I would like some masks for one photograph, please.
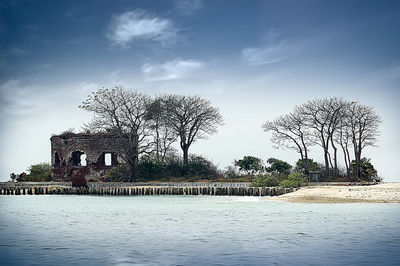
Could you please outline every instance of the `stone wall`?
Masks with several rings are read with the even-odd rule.
[[[115,142],[119,139],[115,135],[104,133],[100,134],[78,133],[80,134],[68,133],[69,134],[56,135],[51,137],[51,163],[53,168],[52,172],[54,180],[66,181],[71,180],[72,175],[78,172],[82,173],[85,178],[99,178],[108,170],[120,164],[122,161],[118,155],[119,151],[115,149]]]

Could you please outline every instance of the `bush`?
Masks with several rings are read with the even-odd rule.
[[[128,181],[129,179],[129,169],[127,165],[123,164],[118,166],[117,166],[107,171],[105,175],[102,178],[103,181],[110,182],[115,182]]]
[[[360,176],[361,176],[359,181],[374,182],[378,182],[382,181],[382,178],[377,176],[377,171],[374,167],[371,162],[371,159],[367,159],[365,157],[361,159],[360,164],[360,172],[361,170]],[[353,160],[350,165],[350,168],[352,176],[355,176],[355,172],[356,162]]]
[[[48,163],[42,163],[38,164],[32,165],[28,168],[29,174],[27,174],[23,173],[19,175],[15,175],[16,180],[19,182],[40,182],[51,181],[52,179],[52,168],[50,164]]]
[[[197,177],[201,179],[212,179],[218,177],[219,174],[217,170],[217,167],[212,164],[211,162],[204,158],[199,156],[194,156],[192,157],[191,157],[188,163],[185,167],[187,172],[186,175],[189,176],[193,177]]]
[[[295,187],[299,187],[303,186],[307,184],[307,177],[303,174],[297,173],[293,173],[288,175],[287,179],[281,181],[280,183],[280,187],[288,188]]]
[[[279,185],[279,176],[275,175],[265,174],[259,174],[254,177],[252,182],[251,185],[253,187],[275,187]]]
[[[203,179],[216,179],[222,176],[211,162],[200,156],[191,156],[187,165],[185,165],[181,159],[174,157],[167,158],[166,162],[158,162],[154,159],[150,157],[145,157],[140,160],[138,164],[138,177],[136,181],[142,182],[153,181],[193,181]],[[121,165],[111,169],[102,177],[102,181],[128,181],[129,177],[129,169],[127,165]]]
[[[166,165],[160,162],[158,162],[149,158],[148,158],[141,160],[138,165],[139,169],[139,176],[137,181],[148,181],[163,178],[166,172]]]

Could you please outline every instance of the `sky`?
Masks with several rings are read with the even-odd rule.
[[[91,114],[77,108],[90,92],[102,88],[110,88],[119,85],[151,95],[172,93],[190,95],[196,94],[208,99],[219,109],[225,121],[216,134],[193,144],[189,152],[207,157],[221,169],[247,154],[264,159],[275,157],[294,164],[299,156],[293,150],[274,150],[270,137],[261,127],[264,122],[290,112],[294,106],[312,99],[336,96],[370,106],[382,117],[381,134],[376,147],[366,148],[363,155],[369,158],[385,181],[400,181],[398,168],[400,144],[398,140],[400,107],[400,1],[341,0],[331,1],[294,0],[264,1],[183,0],[163,1],[142,0],[130,1],[121,0],[107,1],[58,1],[12,0],[0,2],[0,181],[7,181],[11,172],[20,173],[35,163],[50,162],[50,136],[72,128],[79,132],[84,123],[90,121]],[[321,148],[313,147],[310,156],[316,161],[323,162],[323,154]]]

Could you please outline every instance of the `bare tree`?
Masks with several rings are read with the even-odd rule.
[[[275,144],[275,148],[285,148],[292,149],[299,153],[305,169],[308,175],[308,165],[306,162],[308,158],[308,154],[309,148],[312,144],[309,140],[309,132],[307,128],[303,118],[300,113],[293,112],[290,114],[279,117],[272,121],[268,121],[264,123],[262,127],[265,132],[272,132],[272,136],[271,141]]]
[[[169,125],[166,122],[166,113],[167,109],[165,103],[162,98],[158,97],[151,103],[148,109],[148,119],[152,120],[150,126],[153,131],[152,134],[154,140],[156,161],[159,162],[164,162],[167,154],[172,150],[172,145],[176,140],[178,136],[175,131],[171,129]]]
[[[331,97],[333,98],[328,98],[312,100],[295,108],[295,112],[301,114],[308,127],[312,129],[313,138],[310,140],[319,145],[323,148],[326,174],[329,174],[329,170],[331,167],[334,171],[334,175],[336,176],[338,171],[337,150],[334,140],[334,135],[339,125],[342,118],[342,112],[346,105],[346,101],[341,98]],[[333,150],[333,163],[332,158],[330,151],[330,146]]]
[[[338,175],[339,162],[338,161],[338,144],[342,149],[346,168],[347,176],[350,176],[350,168],[351,160],[350,151],[353,150],[356,164],[355,177],[360,178],[360,167],[362,150],[368,146],[374,146],[379,135],[379,126],[382,121],[380,117],[376,114],[372,107],[361,105],[356,102],[350,102],[342,98],[333,97],[329,98],[311,100],[301,105],[295,107],[293,112],[288,115],[282,116],[270,122],[266,122],[263,126],[264,130],[272,132],[272,141],[278,149],[282,147],[296,150],[300,154],[302,159],[308,159],[307,150],[313,143],[321,146],[324,152],[325,169],[326,175],[330,174],[332,168],[334,178]]]
[[[350,128],[354,154],[356,164],[355,169],[355,178],[361,178],[361,172],[360,168],[362,153],[363,149],[368,146],[376,146],[377,137],[379,136],[379,125],[383,122],[380,116],[376,114],[372,107],[358,104],[357,102],[352,102],[349,107],[349,112],[348,123]]]
[[[351,161],[350,152],[350,147],[352,139],[351,134],[352,136],[348,122],[348,117],[347,112],[348,108],[345,109],[347,109],[342,120],[341,120],[337,131],[334,136],[335,142],[339,144],[341,146],[345,163],[346,170],[346,174],[349,178],[350,174],[350,165]]]
[[[223,119],[218,108],[212,106],[211,102],[198,96],[167,95],[162,98],[166,107],[165,120],[166,124],[180,137],[180,146],[183,152],[184,163],[188,164],[188,150],[192,143],[199,139],[204,139],[209,135],[216,133],[218,125],[223,125]]]
[[[140,154],[147,153],[151,151],[152,143],[149,137],[151,135],[150,122],[147,118],[147,109],[151,99],[147,96],[135,91],[131,91],[127,90],[122,87],[116,87],[110,90],[108,89],[101,89],[89,95],[79,108],[92,112],[94,115],[91,122],[85,125],[86,128],[95,132],[110,132],[118,137],[113,145],[125,162],[129,165],[130,171],[129,181],[134,182],[138,174],[138,161]]]

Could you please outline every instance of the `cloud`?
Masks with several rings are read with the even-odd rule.
[[[155,64],[147,63],[141,66],[141,71],[144,76],[146,81],[152,81],[169,80],[185,78],[190,77],[194,72],[203,68],[204,67],[204,63],[200,61],[188,59],[190,60],[174,59],[176,60],[169,61],[162,64]]]
[[[83,8],[81,6],[77,6],[75,7],[71,7],[66,10],[63,15],[66,18],[71,21],[80,22],[90,21],[88,14],[83,12]]]
[[[381,80],[379,81],[388,80],[396,79],[400,78],[400,65],[396,64],[392,66],[381,70],[375,73],[376,80]]]
[[[1,119],[7,116],[15,114],[23,114],[31,112],[35,106],[31,99],[31,96],[41,91],[41,88],[23,81],[19,79],[11,79],[0,84],[0,117]]]
[[[50,69],[52,68],[52,64],[48,63],[43,63],[45,64],[40,64],[35,66],[34,69],[39,70],[45,70]]]
[[[283,60],[288,56],[289,50],[289,45],[287,40],[280,38],[280,34],[274,31],[269,31],[263,39],[266,44],[260,47],[250,47],[242,49],[242,58],[244,62],[251,66],[256,66],[266,64],[270,64],[279,62]]]
[[[171,20],[158,17],[144,10],[137,9],[137,10],[122,13],[113,17],[109,25],[106,37],[111,41],[113,45],[117,45],[125,48],[129,47],[130,44],[140,40],[150,40],[159,43],[163,46],[168,46],[175,43],[177,39],[177,35],[178,31]]]
[[[175,8],[180,14],[187,15],[193,15],[194,12],[199,10],[203,8],[203,4],[202,0],[176,0],[175,3]]]
[[[247,48],[243,49],[242,54],[243,61],[252,66],[275,63],[283,60],[285,56],[282,56],[281,47],[279,46],[268,46],[270,47],[258,48]]]
[[[101,88],[103,87],[99,85],[99,84],[91,82],[86,81],[82,81],[76,86],[75,91],[78,95],[88,95],[92,92],[96,91]]]
[[[30,53],[30,52],[24,49],[18,47],[14,47],[10,49],[10,54],[14,55],[15,56],[22,56],[29,55]]]

